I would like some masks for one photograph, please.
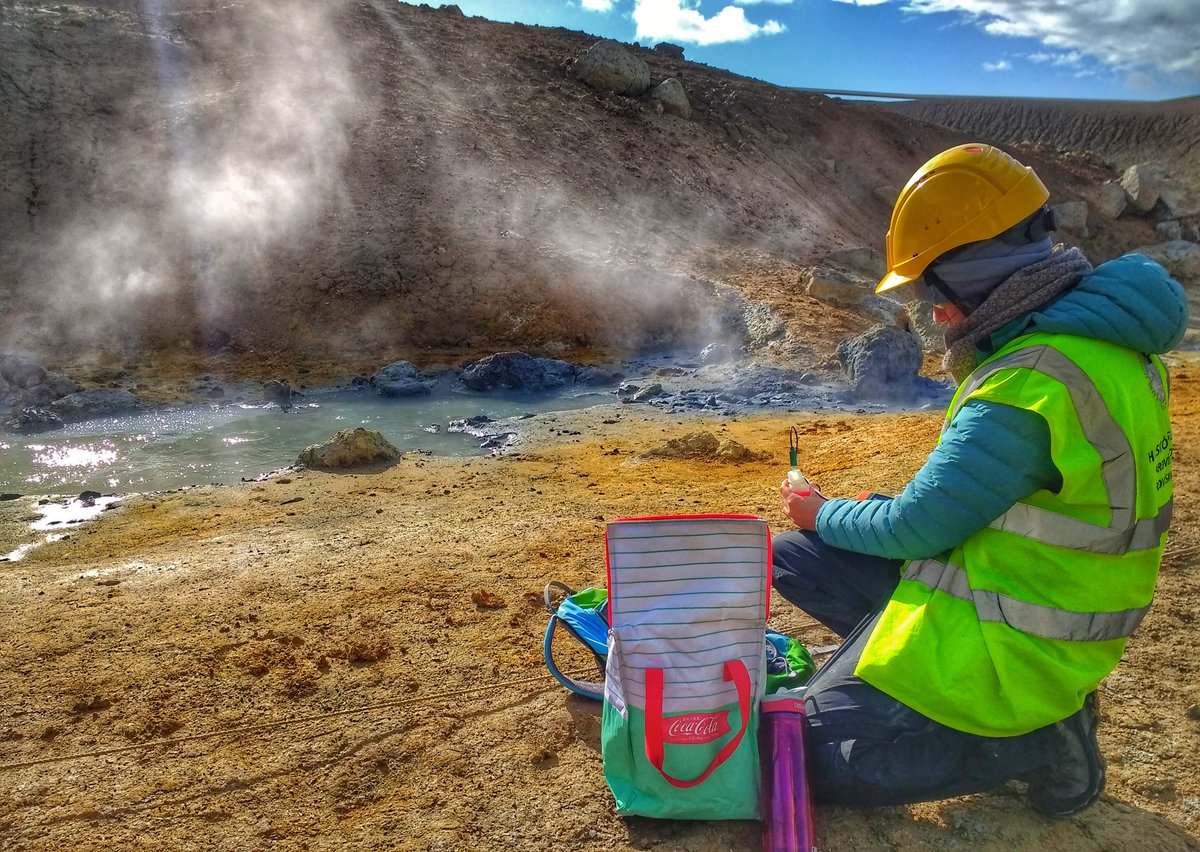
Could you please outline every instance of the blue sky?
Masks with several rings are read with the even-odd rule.
[[[1161,100],[1200,94],[1200,0],[455,0],[464,13],[498,20],[563,27],[645,46],[666,40],[685,46],[687,58],[784,86],[923,94],[949,94],[1147,100]]]

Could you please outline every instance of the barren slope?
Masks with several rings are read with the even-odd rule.
[[[870,107],[793,92],[637,47],[656,80],[672,75],[682,80],[694,109],[691,121],[656,113],[651,101],[598,93],[572,78],[571,64],[595,39],[582,33],[501,24],[384,0],[326,4],[305,0],[268,4],[187,0],[160,11],[126,0],[84,4],[9,4],[0,20],[0,109],[7,118],[0,145],[0,278],[8,295],[0,312],[0,341],[9,349],[28,346],[53,357],[100,351],[131,357],[217,352],[311,360],[472,351],[518,347],[573,354],[651,345],[701,345],[738,330],[717,282],[752,283],[759,298],[774,305],[796,281],[796,266],[841,246],[880,245],[889,210],[872,190],[902,183],[925,156],[963,137]],[[1030,157],[1061,198],[1105,175],[1102,167]]]

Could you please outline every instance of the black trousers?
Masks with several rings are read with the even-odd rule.
[[[814,799],[819,802],[861,806],[902,804],[941,799],[991,790],[1010,780],[1047,766],[1055,750],[1056,733],[1053,725],[1016,737],[981,737],[952,729],[925,717],[855,676],[854,670],[881,610],[899,581],[901,562],[841,550],[824,544],[815,533],[796,531],[776,536],[773,543],[774,586],[785,598],[844,637],[842,646],[811,679],[806,693],[808,762]]]

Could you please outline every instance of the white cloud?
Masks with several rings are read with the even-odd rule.
[[[1041,64],[1051,64],[1057,66],[1076,66],[1080,64],[1085,56],[1079,51],[1072,51],[1067,53],[1061,53],[1041,52],[1028,55],[1028,59],[1033,62]]]
[[[637,39],[666,40],[704,45],[743,41],[759,36],[782,33],[787,28],[772,19],[760,25],[748,21],[744,10],[736,6],[726,6],[713,17],[705,17],[699,9],[699,0],[635,0],[633,14]]]
[[[583,9],[598,12],[607,12],[611,10],[616,0],[581,0],[581,5]]]
[[[1150,68],[1200,81],[1200,13],[1194,0],[895,0],[911,11],[928,13],[943,12],[961,13],[975,19],[991,34],[1036,38],[1053,51],[1092,57],[1111,67],[1128,72],[1140,68]]]
[[[985,62],[982,64],[984,69],[989,72],[1004,71],[1011,70],[1012,66],[1007,60],[1001,60],[996,62]]]
[[[737,5],[744,6],[757,5],[763,3],[778,5],[792,5],[796,0],[732,0]],[[876,2],[884,2],[884,0],[876,0]]]

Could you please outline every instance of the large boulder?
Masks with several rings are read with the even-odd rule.
[[[1129,197],[1126,191],[1119,183],[1107,182],[1097,188],[1094,194],[1094,199],[1097,210],[1100,215],[1108,219],[1117,219],[1125,210],[1129,202]]]
[[[691,107],[685,90],[681,82],[674,78],[667,78],[651,90],[651,96],[654,101],[661,106],[664,113],[687,119],[691,117]]]
[[[77,422],[94,418],[133,411],[139,407],[139,402],[136,396],[128,390],[120,389],[92,389],[70,394],[49,404],[48,409],[66,423]]]
[[[639,96],[650,88],[650,69],[646,62],[632,55],[619,43],[609,40],[602,40],[592,45],[576,63],[575,72],[576,78],[595,89],[624,95]]]
[[[657,53],[679,59],[684,59],[685,51],[685,47],[669,42],[661,42],[653,46],[653,50]]]
[[[837,347],[836,355],[843,368],[845,377],[855,394],[862,397],[877,397],[894,398],[912,395],[923,361],[922,348],[917,338],[905,329],[892,326],[877,326],[860,335],[843,340]]]
[[[461,379],[468,388],[479,391],[508,390],[535,391],[553,390],[575,382],[578,369],[575,365],[561,360],[537,357],[522,352],[507,352],[494,354],[471,364],[461,373]]]
[[[300,453],[296,464],[315,469],[342,469],[393,462],[401,457],[401,452],[379,432],[357,427],[338,432],[326,442],[309,446]]]
[[[1162,208],[1163,218],[1168,219],[1180,219],[1200,215],[1200,193],[1194,187],[1179,181],[1165,181],[1159,187],[1159,196],[1158,200]]]
[[[26,388],[20,395],[18,405],[22,407],[41,407],[78,391],[78,387],[72,380],[61,374],[52,372],[46,373],[42,382]]]
[[[1119,183],[1127,193],[1131,204],[1137,210],[1143,213],[1148,212],[1154,207],[1159,198],[1160,187],[1166,176],[1165,169],[1159,163],[1147,163],[1134,164],[1124,171]]]
[[[416,367],[408,361],[397,361],[378,370],[370,379],[370,383],[382,397],[399,398],[426,395],[430,393],[430,387]]]

